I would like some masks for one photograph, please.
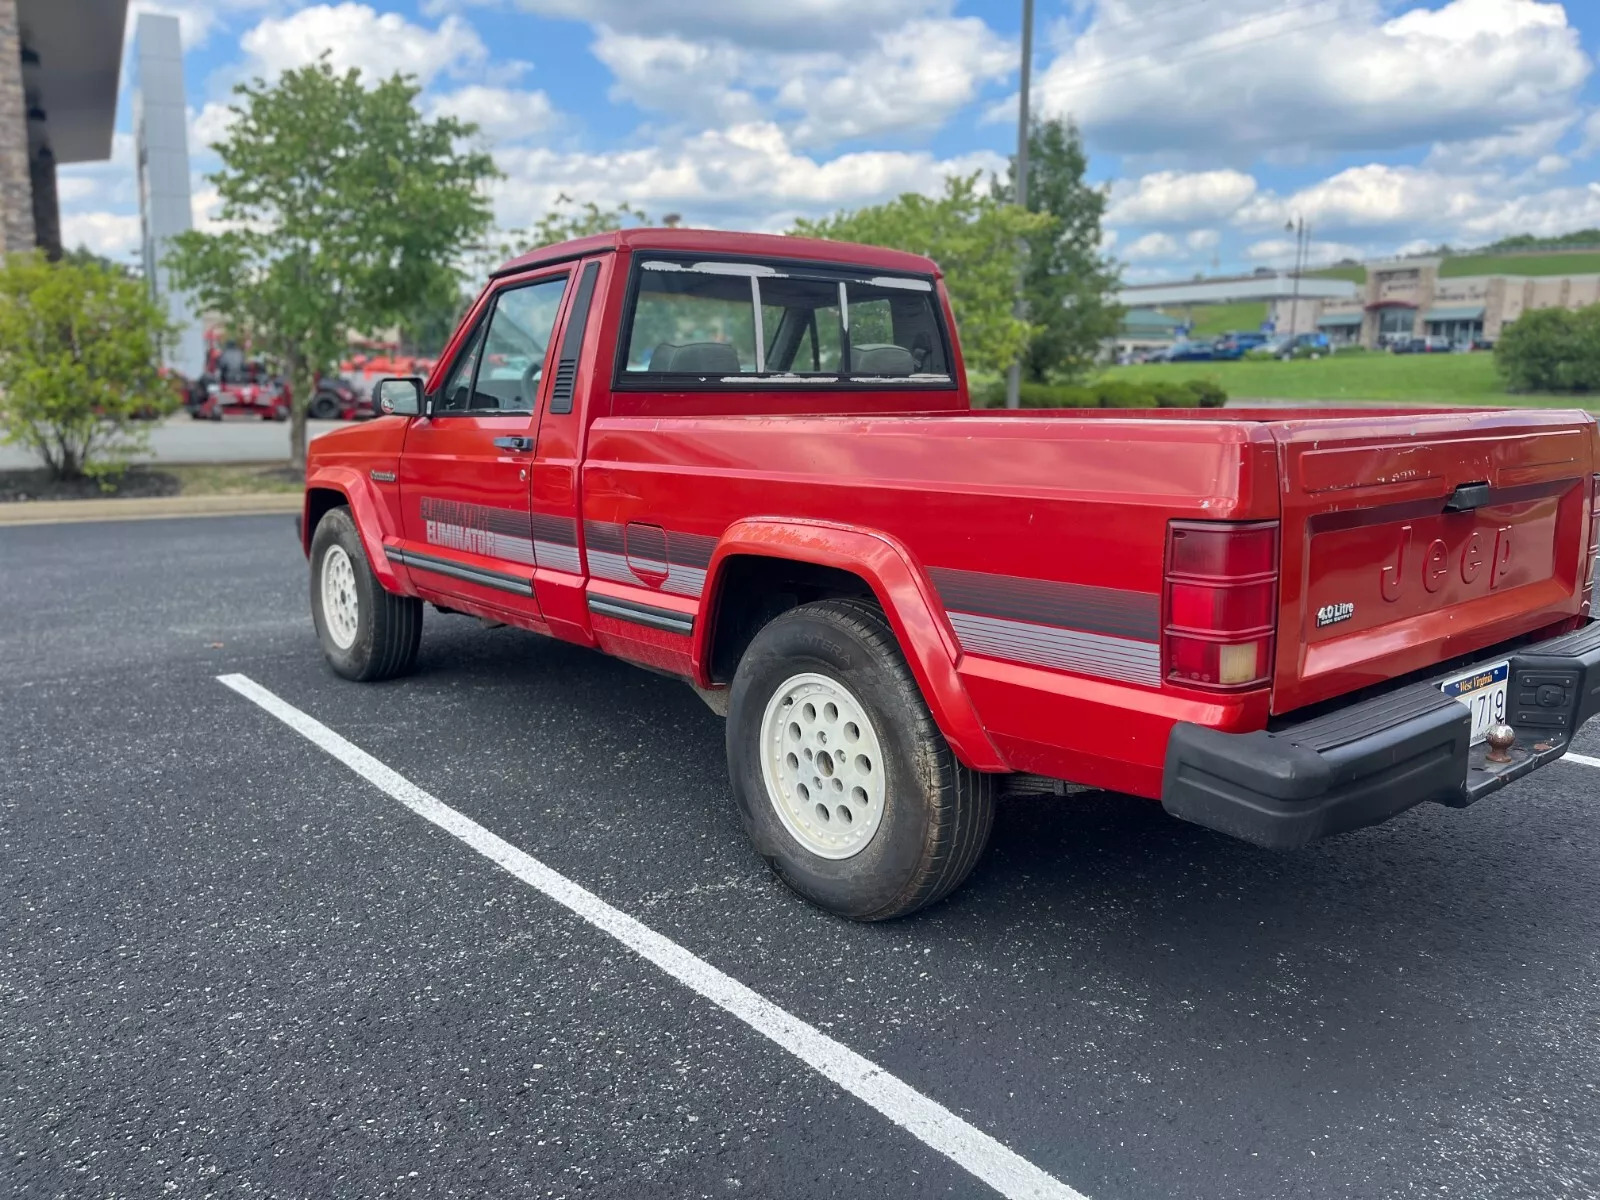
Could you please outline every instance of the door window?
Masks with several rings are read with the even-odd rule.
[[[498,412],[531,413],[535,407],[544,365],[566,282],[565,275],[502,291],[496,301],[474,390],[473,407]]]
[[[481,320],[460,352],[435,406],[435,411],[440,413],[465,412],[470,408],[472,380],[481,350],[486,323]]]

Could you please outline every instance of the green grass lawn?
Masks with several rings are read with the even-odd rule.
[[[1194,323],[1190,336],[1196,339],[1213,338],[1229,331],[1252,331],[1258,329],[1267,316],[1267,303],[1259,301],[1255,302],[1241,302],[1187,306],[1179,305],[1167,305],[1161,310],[1170,316],[1186,320],[1192,319]]]
[[[1359,263],[1333,266],[1306,272],[1306,278],[1335,279],[1345,280],[1360,285],[1365,285],[1367,278],[1367,269]]]
[[[1547,252],[1523,254],[1479,254],[1447,258],[1440,264],[1439,277],[1459,277],[1498,274],[1537,276],[1595,273],[1600,272],[1600,252],[1585,252],[1563,253]]]
[[[1332,400],[1390,402],[1421,406],[1449,404],[1588,408],[1600,408],[1600,396],[1511,395],[1504,391],[1490,353],[1403,355],[1376,353],[1336,355],[1316,360],[1212,362],[1138,365],[1110,368],[1107,377],[1142,381],[1204,378],[1217,381],[1233,399]]]

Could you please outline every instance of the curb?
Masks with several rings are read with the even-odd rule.
[[[76,500],[0,502],[0,526],[175,518],[299,513],[303,504],[303,493],[296,492],[231,495],[187,496]]]

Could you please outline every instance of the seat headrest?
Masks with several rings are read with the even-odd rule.
[[[852,371],[856,373],[889,376],[908,376],[914,373],[915,365],[912,353],[905,348],[892,344],[869,344],[852,346],[851,359]]]
[[[697,342],[680,345],[673,350],[669,369],[672,373],[704,375],[735,375],[740,373],[740,365],[737,352],[733,344],[718,342]],[[652,364],[652,370],[660,370]]]
[[[648,361],[647,370],[653,373],[671,371],[674,354],[679,347],[675,344],[663,342],[657,345],[652,352]]]

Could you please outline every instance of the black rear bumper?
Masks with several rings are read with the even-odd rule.
[[[1600,621],[1578,631],[1501,656],[1486,652],[1483,661],[1511,660],[1507,720],[1519,736],[1508,764],[1488,763],[1485,746],[1470,746],[1471,720],[1466,708],[1440,691],[1436,681],[1424,681],[1273,732],[1229,734],[1182,722],[1173,729],[1167,752],[1162,803],[1171,814],[1269,848],[1294,848],[1330,834],[1378,823],[1426,801],[1462,808],[1562,755],[1580,726],[1600,712]]]

